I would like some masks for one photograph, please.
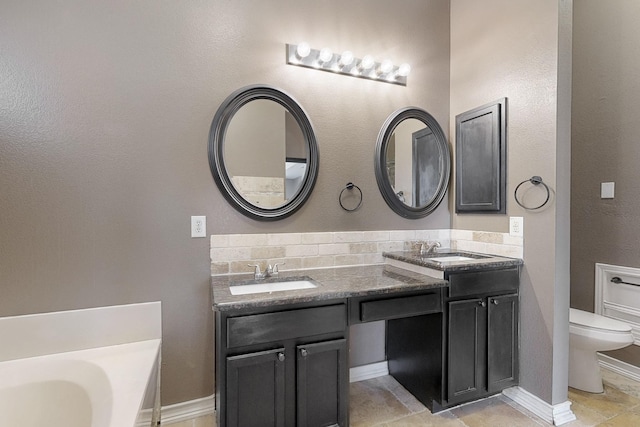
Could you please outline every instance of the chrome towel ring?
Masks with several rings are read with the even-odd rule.
[[[351,212],[356,210],[360,207],[362,203],[363,195],[362,190],[356,185],[349,181],[340,193],[339,198],[339,204],[343,210]],[[353,208],[346,208],[343,204],[342,200],[345,190],[349,190],[351,192],[354,188],[358,190],[359,194],[355,196],[358,197],[358,201],[357,205]]]
[[[527,210],[536,210],[541,208],[546,205],[550,198],[550,190],[548,186],[543,182],[542,177],[538,176],[533,176],[529,179],[523,181],[516,186],[514,193],[514,198],[518,205]],[[517,196],[519,188],[526,182],[529,182],[534,185],[537,186],[541,184],[543,185],[546,191],[546,198],[543,203],[538,206],[534,207],[528,207],[519,201]]]

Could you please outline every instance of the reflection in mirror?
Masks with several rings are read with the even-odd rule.
[[[234,208],[254,219],[273,220],[285,217],[299,209],[309,196],[316,180],[318,165],[317,145],[312,127],[304,111],[291,97],[272,87],[255,85],[240,89],[229,96],[221,105],[213,120],[209,140],[209,161],[213,177],[221,192]]]
[[[228,126],[225,138],[224,151],[224,160],[227,172],[236,190],[249,202],[255,205],[270,209],[282,206],[296,196],[302,185],[306,170],[307,151],[303,134],[296,121],[283,106],[271,100],[259,99],[247,103],[235,113]]]
[[[422,207],[427,205],[437,193],[440,176],[440,154],[434,133],[426,124],[419,120],[410,118],[403,121],[396,127],[390,138],[386,152],[386,162],[389,181],[399,200],[410,207]]]
[[[380,190],[387,203],[394,211],[407,218],[420,218],[434,210],[441,201],[446,191],[450,172],[450,158],[448,146],[443,131],[433,117],[423,110],[415,108],[406,108],[393,113],[386,121],[379,134],[376,152],[376,176]]]

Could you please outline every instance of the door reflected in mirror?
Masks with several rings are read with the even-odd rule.
[[[225,138],[224,151],[224,162],[233,186],[244,199],[253,204],[268,209],[273,209],[284,205],[298,194],[304,181],[308,154],[305,139],[301,129],[295,119],[286,108],[274,101],[265,99],[256,99],[245,104],[235,113],[228,126]]]
[[[437,193],[441,178],[440,151],[434,133],[426,124],[419,120],[410,118],[403,121],[396,127],[389,140],[386,152],[386,162],[389,181],[396,195],[401,202],[414,208],[426,206],[431,202]]]
[[[376,148],[375,163],[376,178],[382,195],[387,203],[395,212],[404,217],[414,219],[426,216],[440,204],[448,187],[450,172],[450,153],[444,132],[435,119],[426,111],[413,107],[409,107],[397,111],[390,115],[384,124],[379,134]]]

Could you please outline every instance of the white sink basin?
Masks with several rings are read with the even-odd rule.
[[[450,256],[446,256],[438,257],[426,258],[429,260],[437,262],[449,262],[464,261],[473,260],[476,258],[467,257],[465,256],[454,255]]]
[[[232,295],[243,295],[259,293],[269,293],[279,291],[283,291],[305,289],[316,288],[317,285],[308,280],[299,280],[295,281],[273,282],[245,285],[238,285],[230,286],[230,291]]]

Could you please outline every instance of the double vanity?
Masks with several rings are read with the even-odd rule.
[[[215,317],[215,363],[216,411],[218,427],[253,426],[348,426],[349,390],[349,326],[365,322],[386,321],[386,351],[389,373],[433,412],[496,393],[518,383],[518,291],[521,260],[463,252],[422,255],[411,252],[385,252],[387,264],[280,272],[277,277],[256,280],[250,275],[216,276],[212,277],[212,298]]]

